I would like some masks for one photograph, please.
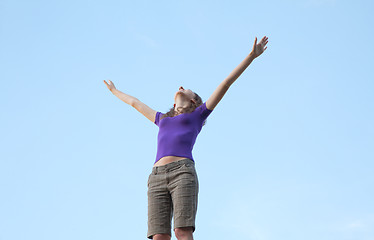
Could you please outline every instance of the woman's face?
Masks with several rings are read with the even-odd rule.
[[[181,86],[178,91],[177,91],[175,95],[175,99],[174,100],[176,101],[178,97],[184,98],[182,99],[185,101],[189,101],[194,99],[195,95],[193,91],[189,89],[185,89]]]

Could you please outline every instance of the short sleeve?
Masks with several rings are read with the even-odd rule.
[[[159,126],[160,118],[162,114],[161,112],[157,112],[155,118],[155,122],[154,123],[158,126]]]
[[[203,104],[198,107],[200,114],[201,118],[203,121],[211,114],[213,110],[207,109],[206,104],[206,102],[203,103]]]

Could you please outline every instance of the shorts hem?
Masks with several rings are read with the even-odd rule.
[[[177,228],[184,228],[191,227],[193,230],[194,233],[196,228],[195,229],[195,225],[185,225],[177,226],[179,225],[175,226],[174,226],[173,230],[175,230]]]
[[[171,232],[161,232],[163,231],[156,232],[156,231],[150,234],[147,234],[147,238],[149,239],[153,239],[153,236],[157,234],[166,234],[170,236],[171,236]]]

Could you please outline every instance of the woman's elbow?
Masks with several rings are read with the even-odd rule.
[[[129,104],[131,106],[135,108],[136,108],[137,104],[138,106],[139,100],[135,98],[132,99],[130,99]]]

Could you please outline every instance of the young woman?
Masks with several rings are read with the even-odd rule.
[[[148,232],[147,237],[156,240],[171,240],[171,221],[174,216],[174,231],[178,240],[193,240],[193,233],[195,229],[195,218],[197,209],[198,193],[198,180],[192,155],[192,150],[197,136],[201,130],[207,118],[223,97],[229,88],[255,58],[261,55],[267,48],[268,39],[265,35],[257,45],[257,38],[256,38],[251,52],[216,89],[207,101],[203,103],[202,99],[195,93],[189,89],[179,88],[174,97],[174,106],[165,114],[155,111],[136,98],[126,94],[116,89],[113,83],[109,80],[104,82],[110,91],[121,100],[130,105],[159,127],[157,151],[156,160],[148,179]]]

